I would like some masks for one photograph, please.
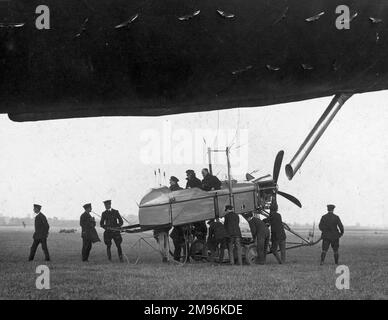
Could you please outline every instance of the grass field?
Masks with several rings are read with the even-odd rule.
[[[81,240],[79,232],[74,234],[60,234],[55,229],[51,231],[48,244],[52,260],[48,265],[50,269],[51,290],[37,290],[35,286],[36,274],[36,267],[41,264],[45,264],[40,247],[34,262],[27,262],[28,253],[32,240],[32,229],[0,228],[0,299],[388,299],[388,232],[349,232],[342,238],[340,262],[350,268],[350,290],[338,290],[335,285],[336,273],[331,250],[325,266],[319,266],[320,244],[314,247],[307,247],[288,251],[288,262],[284,265],[277,265],[273,256],[268,256],[268,264],[263,266],[218,266],[206,263],[192,263],[182,267],[174,264],[165,265],[161,263],[159,254],[143,243],[140,248],[141,260],[135,266],[136,250],[131,246],[138,240],[138,235],[123,235],[123,246],[128,262],[118,263],[116,251],[113,250],[114,262],[107,262],[105,254],[105,246],[100,242],[93,247],[89,263],[82,263],[80,258]],[[149,240],[155,247],[153,238]]]

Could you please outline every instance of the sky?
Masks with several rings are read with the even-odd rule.
[[[32,203],[39,203],[43,206],[42,210],[47,216],[68,219],[78,219],[83,210],[82,205],[91,201],[95,213],[103,212],[103,200],[112,199],[112,206],[125,215],[137,215],[137,204],[149,189],[168,182],[168,177],[172,175],[179,177],[181,186],[185,186],[185,171],[191,167],[200,177],[200,169],[207,166],[206,151],[208,147],[219,149],[231,146],[232,176],[237,179],[243,178],[246,172],[258,171],[253,174],[257,177],[272,173],[275,156],[280,149],[286,151],[278,183],[279,189],[294,195],[303,203],[302,210],[278,196],[279,210],[287,223],[317,223],[322,215],[326,213],[326,204],[332,202],[345,225],[359,224],[365,226],[388,227],[388,205],[385,197],[388,193],[387,171],[388,167],[388,107],[388,91],[354,95],[342,108],[306,160],[292,181],[287,180],[284,169],[331,100],[331,97],[266,107],[246,108],[156,117],[106,117],[19,123],[13,122],[5,115],[0,115],[0,215],[21,217],[32,216]],[[223,180],[226,173],[226,159],[223,153],[213,154],[214,172]]]

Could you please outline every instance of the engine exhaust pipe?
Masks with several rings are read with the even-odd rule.
[[[288,179],[291,180],[299,169],[315,145],[327,128],[340,109],[345,103],[353,94],[336,94],[329,105],[316,124],[302,144],[295,155],[292,159],[290,163],[286,165],[285,169]]]

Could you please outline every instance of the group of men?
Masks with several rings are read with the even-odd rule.
[[[116,246],[120,262],[123,262],[123,254],[121,246],[122,238],[119,230],[117,229],[123,225],[123,220],[118,210],[113,209],[111,205],[111,200],[107,200],[103,202],[106,210],[101,214],[100,227],[104,229],[103,237],[107,250],[107,254],[108,260],[112,260],[111,248],[112,244],[112,239]],[[83,244],[82,245],[82,261],[87,262],[92,248],[92,244],[101,241],[96,230],[96,223],[95,218],[91,216],[92,210],[92,205],[88,203],[83,206],[84,210],[80,217],[80,225],[82,230],[81,235]],[[45,216],[41,211],[42,206],[34,203],[33,210],[36,215],[35,220],[35,231],[33,237],[34,240],[30,250],[29,261],[33,260],[38,246],[41,244],[45,257],[45,261],[50,261],[50,257],[47,246],[47,239],[49,232],[49,225]]]
[[[211,174],[207,168],[203,168],[201,172],[203,177],[202,181],[198,178],[197,178],[194,170],[190,169],[186,171],[186,189],[197,188],[201,189],[205,191],[220,190],[221,188],[221,181],[215,176]],[[170,176],[170,190],[173,191],[182,190],[183,188],[179,186],[179,179],[174,176]]]
[[[228,250],[231,264],[237,263],[242,266],[242,247],[241,242],[242,238],[239,215],[235,213],[232,205],[227,205],[225,209],[224,224],[217,218],[208,221],[209,229],[204,221],[182,226],[175,226],[169,235],[169,228],[155,230],[154,235],[160,246],[163,262],[168,262],[168,236],[172,238],[174,245],[174,259],[180,261],[182,250],[188,250],[185,246],[187,236],[191,235],[203,242],[202,259],[208,261],[214,261],[218,250],[218,262],[222,263],[224,256],[224,250]],[[280,265],[286,262],[286,235],[281,215],[279,214],[276,202],[271,203],[269,216],[265,219],[261,220],[259,216],[249,212],[243,215],[249,225],[253,240],[257,248],[257,263],[261,264],[265,263],[270,240],[271,240],[271,251]],[[322,243],[321,264],[323,264],[329,247],[333,248],[335,264],[338,264],[339,256],[339,239],[344,233],[344,228],[339,217],[334,214],[335,205],[327,205],[328,213],[322,217],[319,226],[322,233]],[[107,200],[103,202],[106,210],[101,214],[100,227],[104,229],[103,239],[106,246],[108,260],[112,259],[111,249],[112,239],[117,248],[119,260],[123,263],[123,254],[121,246],[122,240],[119,228],[123,225],[123,220],[118,210],[112,209],[111,200]],[[80,218],[80,225],[82,229],[82,261],[88,262],[93,243],[100,242],[96,229],[96,219],[91,216],[92,210],[92,205],[88,203],[83,206],[84,210]],[[34,204],[33,210],[36,215],[35,222],[35,231],[28,261],[33,261],[38,246],[41,244],[46,261],[51,261],[47,245],[47,239],[49,231],[49,225],[47,219],[41,211],[41,205]],[[206,191],[217,190],[221,189],[221,183],[218,178],[209,173],[208,168],[202,169],[203,181],[199,180],[193,170],[186,170],[187,178],[186,188],[199,188]],[[183,189],[178,185],[179,180],[171,175],[170,182],[170,190],[175,191]]]
[[[219,252],[219,262],[222,262],[224,257],[224,251],[228,249],[231,264],[237,263],[241,265],[242,261],[241,232],[239,225],[239,216],[233,211],[233,207],[229,205],[224,208],[226,212],[223,223],[218,219],[208,220],[209,230],[207,230],[205,221],[194,223],[190,225],[175,226],[170,234],[174,244],[174,260],[180,261],[182,250],[188,250],[185,246],[185,238],[191,235],[200,240],[205,244],[202,251],[202,256],[203,260],[209,260],[213,261],[217,251]],[[259,215],[255,215],[251,212],[242,215],[248,222],[253,240],[257,248],[257,264],[265,264],[270,241],[271,243],[270,252],[274,255],[279,264],[286,263],[286,235],[281,215],[278,212],[278,206],[276,202],[272,202],[270,208],[270,213],[268,217],[262,220]],[[340,219],[334,212],[335,205],[327,205],[328,213],[323,216],[320,222],[319,227],[322,232],[322,242],[321,265],[323,264],[328,250],[331,244],[334,252],[334,261],[338,265],[339,255],[339,239],[344,233],[344,229]],[[221,183],[218,178],[210,174],[207,168],[202,169],[203,180],[201,181],[197,178],[193,170],[186,170],[187,178],[186,189],[196,187],[206,191],[217,190],[221,189]],[[159,244],[164,243],[164,247],[161,249],[163,262],[168,261],[168,248],[166,246],[169,228],[166,229],[156,230],[154,234]],[[183,189],[178,185],[179,180],[175,176],[171,176],[170,181],[170,190],[175,191]],[[210,257],[207,256],[208,250],[210,251]],[[164,241],[159,241],[161,235]]]
[[[223,260],[225,249],[228,249],[230,258],[236,252],[236,260],[238,264],[242,264],[241,230],[239,224],[239,216],[234,211],[232,206],[228,205],[225,208],[224,224],[218,219],[213,219],[208,221],[209,229],[209,233],[205,221],[197,222],[190,225],[175,226],[170,235],[174,244],[174,260],[179,261],[181,257],[182,250],[188,250],[185,247],[185,237],[192,235],[205,244],[202,251],[202,256],[203,260],[213,260],[217,250],[219,253],[219,261]],[[258,251],[258,263],[265,263],[269,242],[270,234],[268,226],[271,226],[271,249],[276,258],[279,263],[285,263],[285,243],[286,237],[281,216],[277,211],[277,206],[275,202],[271,207],[270,216],[266,221],[262,221],[258,216],[254,216],[252,212],[245,214],[244,217],[248,222],[251,230],[252,236],[257,245]],[[202,181],[197,178],[194,171],[190,169],[186,171],[187,178],[186,189],[193,188],[199,188],[205,191],[217,190],[221,189],[221,182],[217,177],[212,175],[206,167],[201,172],[203,177]],[[163,262],[167,262],[168,256],[167,239],[169,228],[162,228],[154,232],[155,237],[161,246],[162,258]],[[170,176],[170,190],[175,191],[184,189],[179,186],[179,179],[174,176]],[[235,258],[229,260],[231,264],[235,264]],[[207,257],[208,250],[210,250],[211,256]],[[278,248],[280,248],[281,255],[279,258]]]
[[[216,262],[217,251],[218,253],[218,263],[222,263],[224,259],[224,253],[227,248],[228,251],[230,264],[237,264],[242,265],[242,235],[240,227],[240,218],[231,205],[226,205],[225,209],[224,224],[218,219],[212,219],[207,222],[209,226],[208,231],[205,222],[198,222],[193,224],[193,229],[189,230],[187,225],[175,226],[170,235],[174,244],[174,260],[180,261],[182,249],[185,249],[185,236],[194,235],[198,240],[202,240],[204,247],[202,254],[202,260]],[[271,234],[271,251],[279,263],[285,263],[286,258],[285,249],[286,236],[283,225],[281,216],[277,211],[277,205],[272,205],[269,217],[261,221],[259,215],[255,216],[252,211],[243,215],[248,222],[253,240],[257,248],[257,264],[265,264],[269,243]],[[279,248],[281,253],[279,258],[278,250]],[[206,254],[210,250],[210,257]],[[272,229],[270,234],[269,226]]]

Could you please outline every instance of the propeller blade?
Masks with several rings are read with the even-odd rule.
[[[302,204],[301,203],[298,199],[291,195],[287,193],[281,191],[277,191],[277,193],[290,201],[299,207],[302,208]]]
[[[280,151],[279,151],[277,155],[274,163],[273,174],[273,178],[275,183],[277,183],[279,175],[279,174],[281,167],[284,154],[284,151],[282,150]]]
[[[246,180],[249,181],[253,180],[254,178],[254,176],[250,175],[252,174],[246,173]]]

